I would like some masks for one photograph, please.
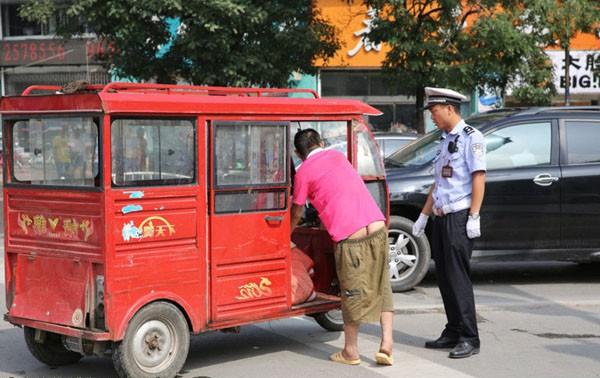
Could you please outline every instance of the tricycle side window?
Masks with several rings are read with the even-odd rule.
[[[214,153],[215,213],[229,213],[286,209],[287,178],[288,167],[287,138],[288,122],[282,122],[234,121],[236,122],[216,121],[214,125]]]
[[[128,118],[112,120],[111,129],[112,180],[113,186],[138,186],[179,185],[190,184],[195,181],[195,165],[196,161],[195,146],[195,122],[189,119],[152,119]]]
[[[292,144],[295,135],[299,130],[311,128],[319,132],[324,143],[324,149],[334,149],[348,156],[348,121],[301,121],[291,123],[291,136]],[[300,158],[295,154],[292,156],[295,168],[298,168],[301,162]]]
[[[34,117],[25,119],[7,121],[9,130],[12,126],[12,181],[21,184],[52,186],[85,187],[99,187],[98,170],[98,119],[93,117]]]

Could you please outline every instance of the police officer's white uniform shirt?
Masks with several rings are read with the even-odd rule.
[[[445,213],[453,212],[470,207],[472,188],[472,172],[486,171],[485,154],[486,149],[484,137],[479,131],[468,125],[462,119],[449,133],[444,130],[437,154],[434,161],[435,188],[433,192],[434,208],[443,209]],[[443,177],[442,170],[444,166],[449,166],[453,169],[451,177]],[[455,152],[450,152],[448,147],[450,143],[456,144]]]

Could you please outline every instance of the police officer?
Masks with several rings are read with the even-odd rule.
[[[434,88],[425,88],[427,99],[426,108],[430,110],[433,123],[443,131],[437,154],[434,160],[434,169],[435,181],[431,188],[426,202],[418,219],[413,226],[413,234],[418,237],[423,235],[430,214],[434,213],[432,236],[432,256],[435,261],[436,275],[447,318],[447,323],[439,339],[426,342],[425,347],[434,349],[453,348],[449,354],[449,358],[464,358],[479,353],[480,343],[477,326],[473,289],[470,277],[470,261],[473,245],[473,239],[480,236],[480,223],[479,214],[483,199],[485,184],[485,143],[482,133],[465,123],[460,114],[460,104],[466,97],[450,89]]]

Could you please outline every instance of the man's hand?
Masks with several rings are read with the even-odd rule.
[[[473,239],[481,236],[480,225],[480,220],[479,215],[473,216],[475,215],[469,215],[469,217],[466,225],[466,229],[467,235],[469,239]]]
[[[424,235],[424,233],[427,223],[429,216],[428,216],[423,213],[421,213],[416,221],[413,226],[412,232],[415,237],[420,237]]]

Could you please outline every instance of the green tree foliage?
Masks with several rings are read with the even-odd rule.
[[[116,49],[109,63],[119,76],[168,83],[183,80],[196,84],[238,86],[242,85],[287,86],[291,72],[316,73],[315,58],[329,59],[340,46],[333,27],[327,23],[309,1],[301,0],[114,0],[73,0],[66,2],[57,2],[50,0],[29,0],[20,10],[22,16],[34,21],[45,21],[62,6],[62,13],[79,22],[64,22],[59,27],[59,33],[64,36],[71,36],[81,31],[81,25],[87,25],[102,39],[113,45]],[[174,38],[169,29],[169,23],[176,19],[181,23]]]
[[[392,49],[387,53],[384,63],[384,69],[395,78],[401,81],[406,94],[416,96],[418,109],[424,104],[424,86],[449,87],[465,91],[478,88],[482,91],[486,88],[492,88],[503,96],[510,85],[530,103],[547,103],[555,92],[552,80],[552,64],[542,49],[549,40],[549,31],[546,25],[547,21],[538,2],[547,0],[365,0],[365,4],[379,10],[379,17],[374,22],[369,38],[372,42],[386,42]],[[417,108],[417,119],[421,132],[424,128],[422,114]]]

